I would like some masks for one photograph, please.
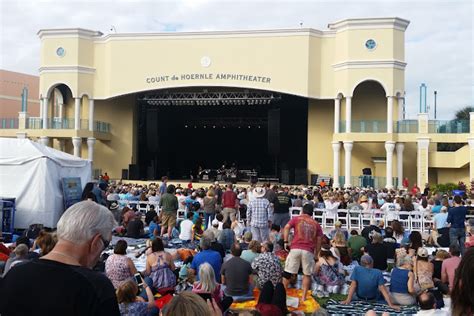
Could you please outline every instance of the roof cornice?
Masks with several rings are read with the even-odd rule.
[[[391,28],[396,29],[401,31],[405,31],[408,26],[410,21],[396,17],[388,17],[386,18],[358,18],[346,19],[342,20],[332,23],[328,24],[328,28],[337,32],[344,31],[350,29],[363,29],[386,28]]]

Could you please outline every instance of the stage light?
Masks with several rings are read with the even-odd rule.
[[[185,125],[185,128],[188,128],[188,125]]]
[[[213,127],[214,128],[216,128],[215,124]]]
[[[250,129],[251,127],[249,124],[248,128]]]

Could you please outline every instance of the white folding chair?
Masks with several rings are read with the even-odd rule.
[[[299,216],[301,214],[302,208],[303,207],[292,207],[288,210],[290,210],[290,217],[292,218],[296,216]]]
[[[140,201],[137,206],[138,211],[143,213],[143,214],[147,212],[149,209],[149,202],[147,201]]]
[[[422,221],[423,219],[423,231],[428,233],[433,229],[434,225],[434,220],[431,218],[427,218],[427,216],[423,216]]]
[[[410,218],[409,216],[410,221],[410,225],[411,231],[415,231],[422,232],[423,230],[423,217],[421,212],[417,211],[413,211],[411,212],[410,213]]]
[[[182,210],[179,210],[178,208],[177,213],[177,220],[184,220],[186,215],[186,211]]]
[[[399,211],[398,214],[398,220],[404,228],[406,230],[411,231],[410,220],[410,212],[404,211]]]
[[[315,220],[322,225],[323,225],[324,219],[324,209],[314,208],[313,215],[314,220]]]
[[[361,220],[361,211],[359,210],[353,209],[355,210],[349,210],[348,213],[348,221],[350,229],[350,230],[355,229],[360,230],[362,229]]]
[[[347,210],[345,209],[338,209],[337,212],[337,221],[340,221],[341,223],[341,228],[347,229],[348,231],[349,227],[349,215]]]
[[[367,226],[370,226],[370,224],[373,218],[373,215],[372,210],[364,210],[360,213],[361,215],[361,227],[363,228]]]
[[[337,216],[337,209],[335,210],[331,210],[325,209],[324,212],[323,228],[335,228],[335,223]]]

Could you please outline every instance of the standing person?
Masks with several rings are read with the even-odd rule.
[[[307,203],[303,208],[301,215],[293,218],[284,228],[283,237],[285,248],[287,248],[290,229],[294,228],[294,236],[291,245],[291,249],[286,260],[283,276],[283,283],[287,289],[292,274],[297,274],[301,265],[304,275],[302,285],[303,293],[302,300],[305,301],[307,292],[310,288],[311,284],[311,276],[314,270],[315,258],[319,252],[321,245],[321,238],[323,234],[321,227],[312,217],[313,211],[313,206]]]
[[[289,208],[292,206],[291,199],[286,191],[282,190],[277,194],[277,202],[275,206],[274,205],[273,223],[281,227],[282,228],[286,226],[286,225],[290,220]]]
[[[175,186],[170,184],[167,188],[166,193],[162,195],[159,205],[162,209],[161,212],[162,220],[161,237],[167,232],[168,238],[171,239],[171,233],[174,226],[175,228],[176,222],[178,205],[178,201],[175,195]]]
[[[232,184],[228,184],[225,192],[223,193],[222,197],[223,217],[224,215],[223,222],[226,222],[229,217],[230,217],[231,222],[235,220],[236,215],[236,211],[238,207],[239,203],[237,198],[237,194],[233,191],[233,186]]]
[[[210,224],[214,220],[216,211],[217,203],[217,198],[215,197],[215,193],[213,189],[209,189],[207,193],[203,200],[204,218],[204,224],[205,230],[207,229]]]
[[[467,315],[472,315],[474,312],[474,280],[473,276],[474,272],[474,249],[471,248],[467,250],[460,263],[454,279],[454,285],[451,293],[452,311],[452,315],[456,316]]]
[[[465,246],[464,248],[466,234],[465,229],[465,223],[467,212],[467,207],[462,205],[462,200],[461,196],[457,195],[454,198],[454,207],[448,210],[447,223],[451,224],[449,232],[450,242],[451,245],[454,244],[458,245],[462,256],[465,250]]]
[[[73,205],[64,212],[57,225],[57,233],[58,241],[52,251],[38,260],[19,265],[10,271],[0,283],[0,314],[5,315],[120,315],[113,285],[106,276],[91,269],[97,262],[102,251],[107,248],[111,238],[111,232],[116,223],[111,212],[105,207],[90,201],[83,201]]]
[[[168,181],[168,177],[167,176],[163,176],[162,179],[162,183],[159,188],[159,192],[161,196],[162,195],[166,193],[167,185]]]
[[[257,187],[254,191],[255,200],[250,201],[247,207],[247,215],[246,213],[247,222],[250,227],[254,240],[262,242],[267,241],[269,237],[269,227],[271,227],[271,223],[273,216],[272,208],[269,201],[265,197],[265,189],[262,187]]]

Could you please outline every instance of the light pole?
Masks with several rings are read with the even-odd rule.
[[[436,121],[437,115],[437,92],[435,89],[434,94],[434,118]]]

